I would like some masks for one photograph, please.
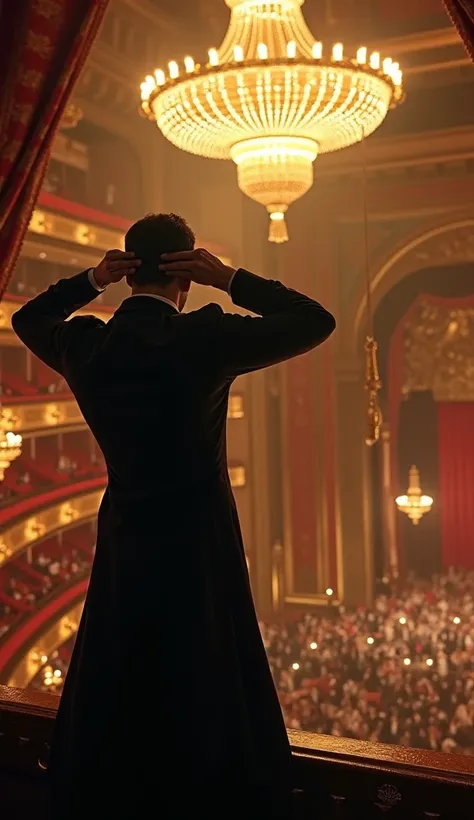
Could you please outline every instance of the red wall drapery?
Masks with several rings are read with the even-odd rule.
[[[474,403],[452,402],[438,404],[438,430],[440,505],[442,536],[442,555],[443,567],[456,566],[468,569],[474,569]]]
[[[4,292],[12,273],[42,181],[49,157],[49,150],[65,106],[82,68],[108,4],[108,0],[10,0],[0,5],[0,75],[2,79],[0,99],[0,298]]]
[[[444,0],[444,5],[452,22],[456,28],[462,39],[469,56],[474,60],[474,0]]]

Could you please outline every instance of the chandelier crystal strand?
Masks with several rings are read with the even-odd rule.
[[[237,166],[239,188],[248,196],[267,208],[270,218],[270,241],[282,242],[288,239],[285,217],[288,207],[311,188],[313,183],[313,164],[318,155],[354,144],[359,140],[361,129],[367,137],[381,124],[391,106],[397,105],[403,99],[402,74],[397,63],[361,47],[353,57],[345,56],[343,43],[325,44],[315,40],[305,22],[301,8],[304,0],[224,0],[231,10],[229,27],[220,48],[209,49],[207,63],[201,66],[188,55],[182,62],[170,61],[167,72],[157,68],[141,85],[142,113],[156,123],[166,138],[181,150],[209,158],[233,160]]]

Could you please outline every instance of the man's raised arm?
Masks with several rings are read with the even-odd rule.
[[[170,275],[180,275],[205,285],[210,285],[229,292],[234,304],[259,315],[255,317],[220,312],[216,314],[214,325],[210,329],[212,354],[230,376],[234,376],[283,361],[308,351],[325,341],[335,329],[335,319],[327,310],[314,300],[276,281],[268,280],[242,269],[233,270],[205,251],[199,251],[165,256],[163,267]]]
[[[19,338],[35,355],[53,369],[63,376],[64,360],[68,351],[80,353],[84,345],[85,337],[90,330],[102,326],[103,322],[93,316],[77,317],[70,321],[66,321],[72,314],[92,301],[110,283],[116,281],[136,269],[139,260],[130,260],[131,254],[125,254],[119,250],[108,252],[95,271],[86,271],[67,279],[62,279],[21,307],[12,317],[12,327]]]

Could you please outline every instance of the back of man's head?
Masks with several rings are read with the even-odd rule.
[[[158,270],[162,254],[183,251],[193,250],[195,243],[195,235],[184,219],[172,213],[167,214],[149,214],[132,225],[127,232],[125,238],[125,250],[134,253],[137,258],[141,260],[141,265],[132,277],[127,277],[128,285],[144,286],[148,285],[165,286],[170,283],[170,276]]]

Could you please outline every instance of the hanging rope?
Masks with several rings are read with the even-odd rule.
[[[377,355],[378,346],[374,336],[371,283],[370,258],[369,217],[368,211],[366,139],[362,129],[361,147],[362,163],[362,206],[364,233],[364,259],[366,290],[367,331],[365,346],[365,388],[368,394],[367,425],[367,433],[364,441],[368,446],[372,446],[379,440],[382,421],[382,416],[378,399],[378,394],[382,386],[378,370]]]

